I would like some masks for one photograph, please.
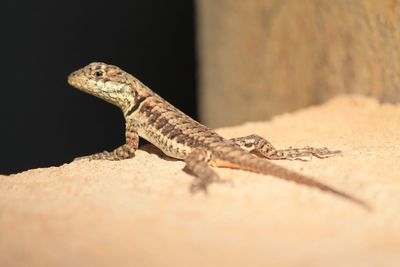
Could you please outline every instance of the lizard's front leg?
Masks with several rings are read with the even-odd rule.
[[[125,133],[126,139],[126,143],[123,145],[110,152],[106,151],[87,156],[80,157],[74,159],[74,161],[83,159],[94,160],[120,160],[134,157],[135,152],[138,148],[139,141],[139,137],[137,132],[134,126],[134,124],[127,120],[126,125],[126,129]]]
[[[190,189],[192,193],[196,192],[201,191],[207,192],[207,188],[210,183],[222,181],[221,180],[217,173],[213,170],[209,164],[211,159],[211,154],[205,149],[201,148],[197,148],[189,154],[185,160],[186,165],[184,170],[191,174],[195,176],[195,178],[192,184]]]
[[[294,148],[290,147],[287,149],[283,149],[277,150],[270,142],[263,138],[257,135],[250,135],[248,136],[230,139],[233,142],[238,145],[243,149],[250,152],[256,152],[269,159],[274,160],[286,159],[291,160],[309,160],[313,156],[320,158],[325,158],[336,155],[341,154],[341,151],[332,151],[327,148],[316,148],[307,146],[303,148]]]

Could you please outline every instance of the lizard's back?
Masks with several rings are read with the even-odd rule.
[[[149,97],[141,103],[136,112],[132,114],[134,120],[138,123],[137,126],[139,135],[155,145],[163,151],[167,155],[175,158],[182,159],[186,158],[194,148],[207,146],[212,143],[217,143],[225,140],[211,129],[201,124],[188,116],[179,110],[157,95]]]

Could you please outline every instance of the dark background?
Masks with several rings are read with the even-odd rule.
[[[19,1],[3,0],[1,4],[1,38],[0,135],[1,144],[0,159],[0,174],[13,173],[32,168],[59,165],[70,161],[75,157],[86,155],[105,150],[111,150],[124,143],[124,119],[119,109],[101,100],[78,91],[68,85],[66,80],[69,73],[94,61],[101,61],[117,65],[134,75],[155,91],[189,115],[196,117],[196,110],[194,32],[194,1],[183,0],[167,1],[132,0],[122,1],[91,0],[87,1],[78,0],[58,1]]]

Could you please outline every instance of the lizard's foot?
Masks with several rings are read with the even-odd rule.
[[[199,148],[192,151],[185,160],[186,165],[184,170],[195,177],[190,188],[191,193],[195,193],[201,191],[207,194],[207,189],[210,184],[215,183],[224,183],[229,182],[221,179],[215,171],[211,168],[209,164],[210,158],[210,154],[206,149]]]
[[[325,158],[333,156],[340,155],[342,151],[332,151],[327,148],[316,148],[307,146],[303,148],[294,148],[290,147],[286,149],[277,150],[270,142],[263,138],[257,135],[251,135],[243,137],[231,139],[229,140],[243,149],[250,152],[254,152],[259,155],[266,158],[273,160],[301,160],[306,161],[310,160],[313,156],[319,158]]]
[[[270,151],[267,153],[260,153],[265,157],[269,159],[278,160],[300,160],[307,161],[311,160],[313,156],[321,159],[343,154],[342,152],[337,150],[338,151],[332,151],[327,148],[316,148],[312,147],[296,148],[289,147],[288,149]]]
[[[90,160],[118,160],[122,159],[120,158],[113,152],[103,151],[105,152],[102,152],[86,156],[78,157],[73,159],[75,160],[72,161]]]
[[[134,157],[136,148],[131,146],[127,144],[121,146],[110,152],[106,151],[98,153],[91,155],[79,157],[74,159],[73,161],[84,160],[109,160],[114,161],[131,158]]]
[[[225,184],[232,185],[232,181],[224,179],[222,179],[218,176],[217,178],[211,178],[203,179],[195,178],[190,187],[190,192],[193,193],[204,192],[206,195],[208,192],[208,186],[212,184],[212,183]]]
[[[204,192],[206,195],[208,192],[208,186],[214,181],[203,179],[195,179],[192,183],[190,187],[190,192],[193,193]]]

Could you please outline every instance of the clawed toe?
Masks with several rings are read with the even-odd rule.
[[[218,177],[219,178],[209,179],[195,179],[192,183],[190,187],[190,192],[193,193],[204,192],[206,195],[208,192],[208,186],[213,183],[224,184],[232,186],[233,184],[231,180],[226,179],[222,179]]]
[[[87,161],[91,160],[91,157],[89,156],[80,156],[82,157],[77,157],[72,160],[74,162],[78,161],[82,161],[87,160]]]
[[[320,158],[322,159],[334,156],[342,155],[342,152],[338,150],[334,151],[330,151],[329,149],[325,148],[323,148],[323,149],[315,151],[312,152],[312,155],[318,158]]]
[[[208,192],[208,184],[210,184],[202,181],[198,181],[200,182],[193,182],[190,187],[190,192],[193,194],[200,193],[198,192],[203,192],[205,194],[209,193]]]
[[[297,156],[291,159],[291,160],[295,160],[306,161],[304,162],[310,161],[312,160],[312,156],[310,155],[300,155],[298,156]]]

